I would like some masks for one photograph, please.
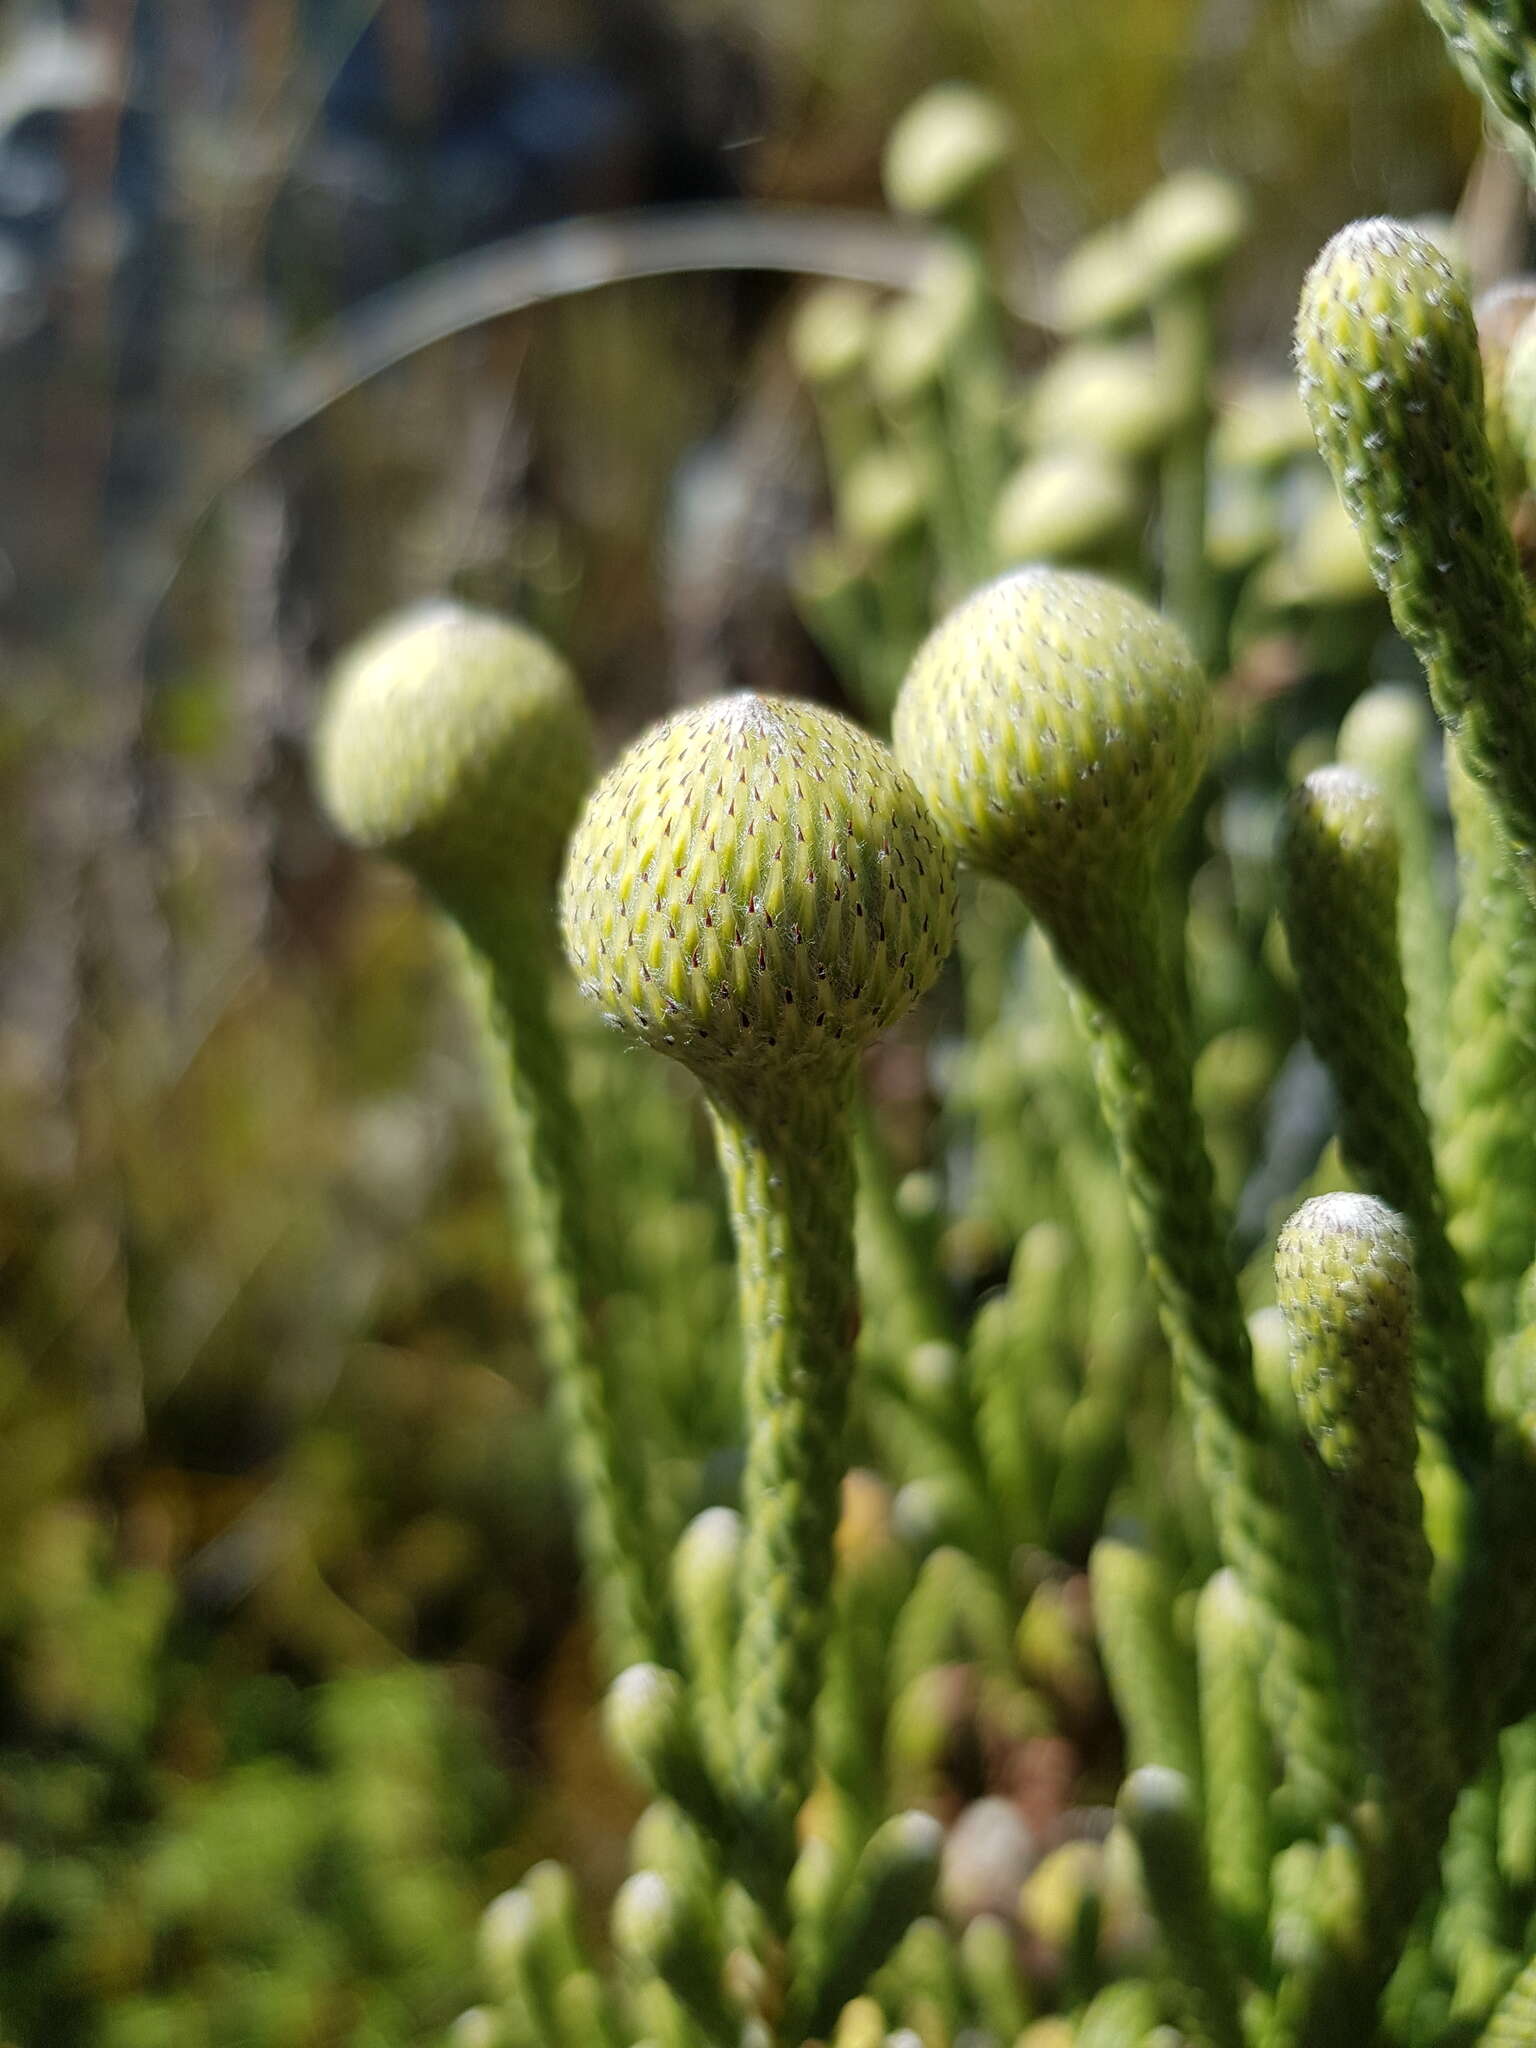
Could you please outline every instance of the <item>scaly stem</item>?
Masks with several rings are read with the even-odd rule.
[[[1439,1160],[1450,1214],[1450,1233],[1466,1270],[1468,1296],[1494,1339],[1506,1337],[1516,1325],[1518,1288],[1536,1245],[1536,916],[1513,868],[1484,794],[1462,769],[1454,746],[1447,748],[1448,783],[1456,831],[1460,894],[1453,944],[1454,977],[1449,1006],[1449,1060],[1441,1093]]]
[[[1483,1395],[1485,1343],[1467,1308],[1459,1262],[1449,1239],[1426,1118],[1417,1081],[1398,944],[1398,854],[1384,797],[1351,769],[1329,768],[1316,771],[1290,798],[1281,837],[1284,923],[1297,978],[1303,1027],[1334,1079],[1343,1156],[1363,1184],[1406,1217],[1412,1229],[1425,1335],[1431,1338],[1418,1387],[1422,1420],[1442,1437],[1466,1473],[1475,1474],[1487,1462],[1488,1434]]]
[[[767,1911],[782,1916],[782,1895],[794,1858],[796,1816],[811,1788],[813,1719],[830,1619],[833,1553],[857,1312],[853,1240],[854,1171],[849,1131],[850,1081],[821,1076],[756,1094],[750,1110],[715,1091],[711,1109],[737,1246],[747,1446],[743,1491],[742,1619],[736,1654],[737,1795],[745,1830],[760,1860],[759,1896]]]
[[[1292,1382],[1301,1418],[1321,1470],[1344,1606],[1350,1675],[1359,1700],[1361,1733],[1378,1787],[1383,1835],[1370,1869],[1378,1966],[1384,1975],[1432,1877],[1457,1786],[1447,1734],[1430,1590],[1432,1564],[1415,1467],[1413,1275],[1409,1234],[1400,1216],[1367,1196],[1342,1194],[1307,1202],[1283,1232],[1276,1258],[1277,1293],[1290,1337]]]
[[[1053,922],[1053,944],[1083,993],[1103,1109],[1119,1156],[1191,1426],[1199,1471],[1212,1506],[1220,1548],[1248,1593],[1269,1651],[1261,1673],[1266,1717],[1281,1749],[1293,1800],[1314,1821],[1342,1815],[1351,1795],[1350,1759],[1325,1613],[1287,1504],[1287,1482],[1257,1394],[1249,1339],[1215,1198],[1212,1172],[1192,1094],[1192,1058],[1183,978],[1152,887],[1132,873]]]
[[[499,1161],[513,1201],[526,1261],[530,1305],[559,1413],[583,1559],[592,1589],[603,1651],[609,1674],[656,1656],[658,1625],[647,1566],[650,1551],[637,1473],[619,1449],[622,1440],[583,1291],[591,1272],[577,1120],[570,1099],[563,1045],[551,1021],[546,963],[554,958],[552,931],[504,918],[468,935],[464,964],[483,1038]]]

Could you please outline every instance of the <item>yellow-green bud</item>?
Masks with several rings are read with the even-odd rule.
[[[932,983],[952,941],[954,892],[951,862],[915,785],[878,741],[839,716],[811,705],[745,695],[716,700],[668,720],[634,745],[596,789],[573,838],[562,895],[567,947],[582,987],[614,1025],[686,1064],[716,1085],[787,1072],[841,1072]]]
[[[898,211],[925,216],[945,215],[963,204],[1011,158],[1014,141],[1013,124],[1007,112],[992,96],[966,83],[948,82],[929,89],[902,114],[890,133],[884,157],[884,186],[889,203]]]
[[[920,532],[924,521],[925,497],[923,478],[915,462],[904,450],[892,447],[874,447],[865,451],[848,469],[840,496],[841,516],[850,537],[878,553]]]
[[[1162,448],[1181,423],[1185,409],[1150,348],[1137,343],[1084,343],[1063,351],[1041,374],[1027,400],[1023,422],[1025,437],[1042,449],[1092,447],[1135,464]]]
[[[357,643],[337,664],[316,738],[315,759],[320,798],[337,829],[354,844],[398,859],[455,908],[489,884],[516,899],[537,902],[550,884],[591,775],[590,734],[580,691],[570,667],[541,638],[512,622],[450,602],[435,602],[391,618]]]
[[[1281,1304],[1291,1337],[1293,1390],[1306,1430],[1320,1460],[1329,1470],[1348,1471],[1354,1464],[1360,1432],[1386,1434],[1380,1408],[1389,1401],[1396,1412],[1398,1439],[1411,1442],[1412,1397],[1409,1380],[1415,1291],[1411,1241],[1401,1218],[1380,1201],[1362,1194],[1338,1193],[1308,1200],[1286,1225],[1276,1251],[1276,1272]]]
[[[1021,465],[1003,485],[992,512],[992,540],[995,553],[1004,562],[1018,563],[1044,559],[1072,559],[1096,553],[1125,532],[1137,512],[1134,482],[1120,463],[1090,447],[1058,449]]]
[[[1053,290],[1053,323],[1062,333],[1074,335],[1116,328],[1145,310],[1147,302],[1147,277],[1136,240],[1127,224],[1116,222],[1089,235],[1072,250],[1058,269]]]
[[[1032,905],[1066,906],[1084,885],[1149,863],[1189,800],[1205,764],[1210,736],[1210,690],[1180,631],[1131,594],[1085,573],[1031,568],[1003,578],[974,594],[939,624],[916,656],[895,711],[896,752],[919,782],[943,833],[969,863],[1012,882]]]
[[[873,294],[865,287],[841,282],[820,285],[802,301],[791,325],[789,343],[794,366],[804,381],[817,387],[842,383],[859,369],[867,357],[875,318]]]
[[[1169,177],[1149,194],[1135,213],[1132,229],[1138,249],[1150,273],[1161,285],[1210,272],[1228,259],[1246,235],[1250,212],[1245,192],[1234,180],[1212,171],[1191,168]]]

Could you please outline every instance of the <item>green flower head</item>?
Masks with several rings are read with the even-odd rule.
[[[880,742],[848,721],[814,705],[743,695],[715,700],[670,719],[638,740],[596,788],[571,844],[561,904],[568,952],[584,991],[615,1025],[710,1077],[789,1069],[840,1069],[931,985],[953,939],[954,887],[951,860],[915,786]]]
[[[937,627],[915,657],[896,709],[894,731],[897,754],[922,789],[942,830],[964,860],[1011,881],[1034,906],[1067,903],[1085,883],[1112,878],[1152,858],[1190,798],[1207,758],[1210,729],[1209,687],[1181,632],[1137,597],[1091,574],[1031,567],[993,582],[968,598]]]

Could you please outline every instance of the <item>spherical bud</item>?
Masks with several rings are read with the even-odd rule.
[[[840,282],[820,286],[802,301],[790,330],[790,352],[798,373],[808,384],[824,387],[840,384],[855,374],[867,357],[874,320],[874,298],[868,288]]]
[[[666,721],[633,746],[595,790],[571,843],[562,899],[567,949],[583,989],[617,1027],[687,1064],[713,1085],[739,1088],[765,1075],[842,1073],[863,1046],[900,1017],[933,981],[953,939],[954,883],[951,860],[916,787],[880,741],[817,706],[745,695],[716,700]]]
[[[1121,464],[1089,447],[1054,451],[1022,464],[1002,486],[992,514],[992,543],[997,557],[1010,563],[1078,559],[1098,553],[1125,533],[1138,512],[1133,480]]]
[[[1081,343],[1063,351],[1039,376],[1029,397],[1024,420],[1026,436],[1039,448],[1079,451],[1088,446],[1130,463],[1141,462],[1164,447],[1183,422],[1185,407],[1150,348],[1134,343],[1092,343]]]
[[[1138,209],[1132,225],[1136,243],[1150,273],[1163,284],[1203,275],[1219,267],[1232,255],[1247,233],[1250,214],[1246,194],[1235,181],[1211,170],[1191,169],[1172,175],[1150,193]]]
[[[1148,301],[1149,278],[1136,239],[1126,224],[1117,221],[1087,237],[1072,250],[1058,270],[1053,287],[1053,317],[1055,326],[1063,333],[1072,335],[1114,330],[1145,311]]]
[[[921,533],[924,522],[926,493],[920,468],[903,449],[876,446],[865,451],[849,465],[840,496],[841,516],[849,536],[877,554]]]
[[[1294,379],[1287,377],[1255,378],[1240,385],[1223,402],[1212,439],[1212,461],[1218,469],[1239,469],[1268,474],[1312,453],[1315,443]]]
[[[320,797],[338,831],[355,844],[393,856],[442,895],[456,898],[492,885],[535,902],[554,878],[561,849],[591,778],[590,737],[585,708],[572,670],[545,642],[518,624],[447,601],[405,611],[365,636],[337,663],[316,738],[315,761]]]
[[[1180,631],[1139,599],[1100,578],[1077,572],[1030,568],[998,580],[972,595],[937,626],[915,658],[898,700],[894,723],[896,753],[921,786],[940,828],[965,861],[1012,882],[1033,906],[1068,907],[1093,881],[1119,879],[1154,856],[1190,798],[1206,762],[1210,732],[1209,687]]]
[[[1013,124],[1005,108],[983,90],[952,81],[929,89],[903,113],[891,131],[884,158],[884,186],[889,203],[898,211],[927,216],[943,215],[963,204],[1011,158],[1014,141]]]

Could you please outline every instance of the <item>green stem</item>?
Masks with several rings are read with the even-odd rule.
[[[553,934],[535,925],[507,922],[467,935],[466,974],[482,1034],[500,1167],[513,1200],[526,1260],[530,1307],[559,1413],[584,1565],[592,1588],[603,1654],[610,1674],[657,1654],[656,1604],[646,1567],[650,1549],[638,1474],[625,1457],[583,1287],[592,1272],[577,1121],[570,1099],[564,1048],[551,1020],[547,963],[553,959]]]
[[[1404,1214],[1412,1229],[1424,1329],[1431,1340],[1417,1386],[1423,1420],[1438,1433],[1467,1473],[1485,1465],[1489,1441],[1483,1395],[1485,1345],[1466,1305],[1459,1260],[1451,1244],[1414,1063],[1397,937],[1398,859],[1395,834],[1381,793],[1350,769],[1319,769],[1291,796],[1281,837],[1285,928],[1297,977],[1303,1027],[1334,1080],[1342,1149],[1352,1172],[1381,1199]]]
[[[743,1493],[742,1619],[736,1654],[737,1794],[747,1835],[759,1845],[764,1909],[778,1913],[794,1857],[796,1816],[811,1786],[813,1709],[820,1685],[831,1610],[833,1543],[845,1457],[845,1428],[857,1312],[852,1228],[854,1193],[848,1083],[806,1085],[793,1078],[765,1107],[760,1093],[749,1112],[716,1093],[711,1108],[737,1247],[747,1445]]]
[[[1269,1650],[1261,1675],[1266,1716],[1284,1758],[1290,1794],[1298,1813],[1315,1820],[1341,1815],[1351,1795],[1350,1759],[1329,1630],[1288,1505],[1288,1484],[1255,1384],[1250,1341],[1217,1208],[1213,1176],[1194,1102],[1187,998],[1173,946],[1151,884],[1133,872],[1119,886],[1099,890],[1078,916],[1053,919],[1053,943],[1082,991],[1103,1109],[1119,1156],[1191,1426],[1200,1476],[1212,1505],[1220,1549],[1252,1600]]]
[[[1536,1244],[1536,957],[1536,915],[1510,861],[1485,794],[1462,768],[1454,745],[1447,749],[1448,784],[1455,824],[1460,894],[1452,951],[1454,974],[1449,1006],[1449,1059],[1441,1091],[1439,1159],[1450,1216],[1450,1233],[1466,1269],[1468,1296],[1493,1338],[1505,1337],[1516,1326],[1518,1289]]]

